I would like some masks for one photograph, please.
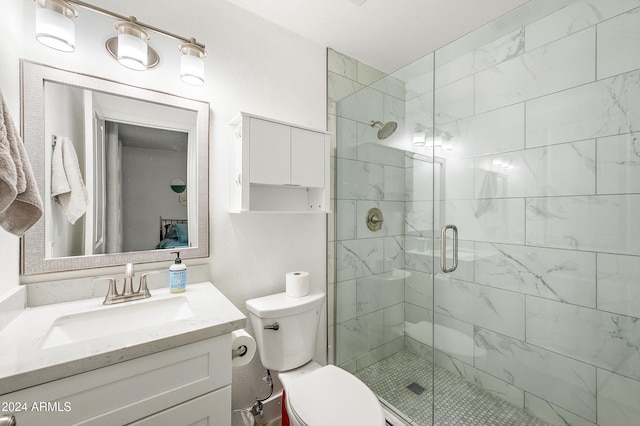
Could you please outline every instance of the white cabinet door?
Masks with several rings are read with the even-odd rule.
[[[307,187],[314,187],[319,188],[325,185],[325,134],[293,127],[291,130],[291,184]]]
[[[254,118],[250,118],[250,162],[249,166],[250,172],[250,183],[258,184],[279,185],[290,185],[290,145],[291,135],[290,126]]]

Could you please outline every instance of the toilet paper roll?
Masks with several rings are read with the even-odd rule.
[[[231,331],[232,345],[232,366],[237,367],[247,365],[254,357],[256,350],[256,341],[250,334],[243,329]]]
[[[309,294],[309,273],[304,271],[294,271],[286,274],[286,292],[287,296],[292,297],[303,297]]]

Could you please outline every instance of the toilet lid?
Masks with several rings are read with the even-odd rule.
[[[338,367],[327,365],[303,376],[292,382],[287,393],[289,410],[293,411],[297,417],[309,425],[384,425],[385,421],[381,406],[374,393],[362,382],[354,376]]]

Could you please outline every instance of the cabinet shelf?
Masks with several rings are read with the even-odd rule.
[[[230,122],[233,132],[231,167],[230,211],[234,213],[255,212],[329,213],[329,178],[330,160],[329,153],[330,137],[329,133],[261,117],[246,113],[241,113]]]

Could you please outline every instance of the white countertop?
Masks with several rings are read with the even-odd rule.
[[[174,295],[166,289],[151,290],[152,298],[112,305],[102,305],[103,298],[99,298],[28,308],[23,311],[0,332],[0,395],[131,359],[229,333],[246,326],[246,318],[211,282],[188,284],[186,292]],[[140,325],[137,321],[133,331],[121,330],[101,331],[101,336],[80,341],[51,346],[44,344],[48,331],[58,318],[85,312],[105,312],[125,306],[132,307],[146,301],[159,301],[176,297],[185,297],[193,314],[192,317],[159,324]]]

